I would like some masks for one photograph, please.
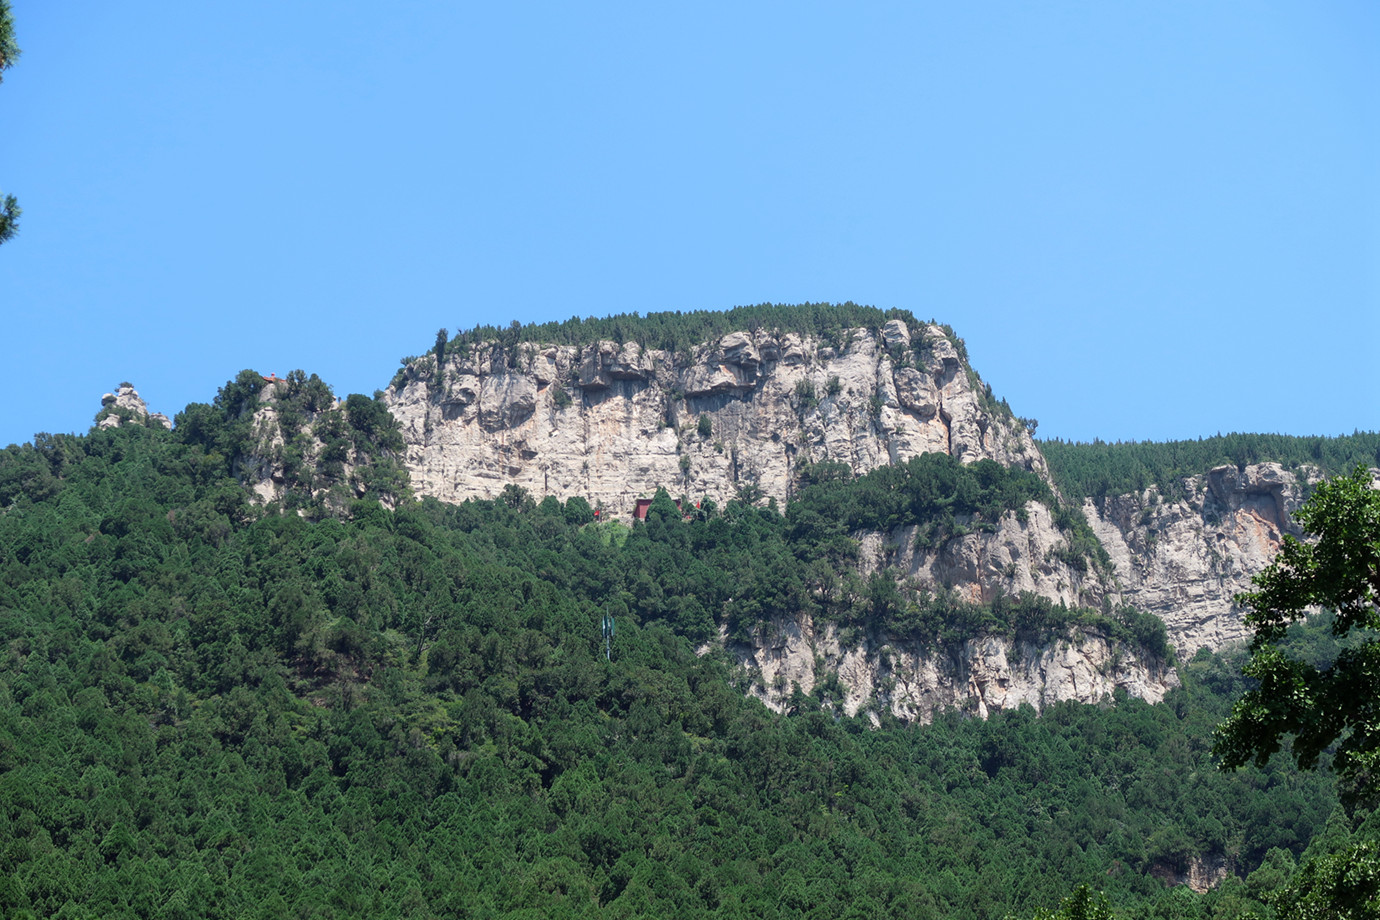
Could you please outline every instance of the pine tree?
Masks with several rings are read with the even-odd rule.
[[[3,82],[4,71],[11,68],[21,53],[14,40],[13,21],[10,8],[9,0],[0,0],[0,82]],[[18,232],[18,220],[22,213],[14,196],[6,195],[0,208],[0,245],[11,238]]]

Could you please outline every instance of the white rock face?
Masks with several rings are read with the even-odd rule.
[[[728,646],[749,677],[749,691],[777,711],[784,711],[796,686],[809,694],[828,673],[836,673],[844,692],[837,704],[848,714],[889,712],[901,721],[929,720],[936,711],[957,707],[985,718],[989,712],[1028,704],[1041,711],[1047,703],[1066,700],[1097,702],[1119,690],[1154,703],[1179,683],[1175,671],[1163,661],[1143,660],[1138,651],[1094,633],[1062,635],[1038,644],[988,635],[937,651],[916,642],[865,634],[846,645],[834,623],[817,626],[807,619],[777,620],[761,629],[752,643]],[[1105,585],[1095,572],[1073,568],[1057,554],[1068,545],[1045,505],[1031,501],[1022,514],[1007,512],[992,531],[979,531],[948,539],[935,547],[917,548],[915,527],[902,527],[889,534],[859,533],[860,567],[867,574],[887,567],[908,583],[930,590],[951,587],[960,598],[973,603],[990,603],[1000,594],[1033,593],[1067,605],[1099,608],[1105,599],[1122,602],[1115,585]]]
[[[1104,585],[1093,570],[1078,570],[1059,557],[1059,551],[1069,548],[1067,538],[1056,528],[1050,510],[1040,502],[1028,502],[1022,515],[1008,511],[990,532],[978,531],[947,539],[935,548],[917,548],[918,527],[901,527],[889,534],[859,533],[861,567],[865,573],[889,567],[924,588],[951,587],[968,602],[989,604],[999,595],[1016,596],[1026,591],[1069,606],[1100,607],[1106,594],[1117,600],[1115,586]],[[960,516],[959,526],[972,523]]]
[[[1214,650],[1250,635],[1232,596],[1253,589],[1250,579],[1272,561],[1285,535],[1302,536],[1291,515],[1304,500],[1306,483],[1318,479],[1314,473],[1304,473],[1305,479],[1273,462],[1248,466],[1242,472],[1233,466],[1220,467],[1184,481],[1185,500],[1165,501],[1154,488],[1097,502],[1087,501],[1083,510],[1114,563],[1124,602],[1162,618],[1179,655],[1187,659],[1202,646]]]
[[[134,387],[126,383],[118,387],[115,393],[107,393],[102,395],[102,409],[97,417],[97,428],[113,428],[128,423],[143,425],[151,423],[169,430],[173,426],[166,415],[159,413],[149,414],[146,403]]]
[[[584,496],[610,516],[631,516],[636,501],[664,485],[673,495],[722,502],[744,493],[789,502],[799,462],[840,461],[859,473],[929,452],[945,452],[967,463],[988,458],[1050,478],[1042,455],[1021,424],[994,406],[942,328],[890,320],[879,329],[854,329],[830,343],[792,332],[738,331],[679,355],[644,348],[636,342],[601,341],[584,347],[522,344],[507,353],[493,345],[449,353],[440,377],[429,358],[416,361],[384,399],[402,427],[413,490],[448,501],[497,497],[508,484],[520,485],[538,498]],[[1183,481],[1183,499],[1168,500],[1155,489],[1084,503],[1085,515],[1113,562],[1114,578],[1069,565],[1066,540],[1046,507],[1035,502],[989,526],[922,549],[913,526],[887,534],[856,534],[863,573],[886,569],[922,588],[948,587],[973,603],[1028,592],[1073,606],[1131,605],[1162,618],[1181,660],[1249,637],[1234,599],[1273,558],[1286,534],[1301,535],[1292,517],[1318,473],[1267,464],[1221,467]],[[939,658],[920,647],[867,636],[844,645],[832,627],[787,619],[767,625],[753,644],[733,649],[762,699],[783,707],[795,683],[808,692],[825,673],[837,673],[847,691],[839,704],[849,711],[887,711],[910,720],[953,705],[978,712],[1063,699],[1097,700],[1117,687],[1149,700],[1160,700],[1175,676],[1094,634],[1035,648],[998,638],[974,639]],[[254,415],[258,451],[238,470],[263,502],[282,498],[286,475],[276,409],[277,384],[269,384]],[[126,384],[104,398],[97,425],[170,424]],[[361,495],[352,452],[339,478]],[[325,443],[312,436],[303,459],[315,463]]]
[[[663,486],[674,495],[725,502],[747,488],[784,502],[791,497],[795,466],[802,461],[840,461],[860,473],[936,450],[969,461],[987,458],[1047,475],[1044,461],[1027,432],[1006,413],[989,411],[958,351],[937,326],[914,326],[892,319],[879,330],[855,329],[843,336],[841,349],[792,333],[738,331],[681,356],[608,340],[583,347],[521,344],[509,356],[493,345],[447,356],[441,379],[426,358],[412,364],[400,390],[389,389],[384,398],[402,427],[414,491],[449,501],[495,497],[510,483],[526,488],[537,498],[583,496],[610,515],[630,515],[637,500]],[[700,435],[699,417],[709,419],[709,436]]]
[[[936,652],[913,644],[888,641],[875,646],[867,639],[852,647],[843,646],[834,623],[818,627],[807,618],[768,623],[755,645],[729,647],[749,677],[748,691],[774,710],[785,711],[796,686],[808,694],[829,673],[837,674],[843,696],[835,702],[848,716],[866,712],[875,720],[885,711],[904,721],[929,721],[935,712],[955,707],[985,718],[991,711],[1030,705],[1038,711],[1050,703],[1067,700],[1094,703],[1112,696],[1117,689],[1150,702],[1158,702],[1179,682],[1175,671],[1162,662],[1142,662],[1127,650],[1095,634],[1065,636],[1039,645],[998,637],[973,639]]]

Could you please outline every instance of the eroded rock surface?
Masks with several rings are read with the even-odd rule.
[[[829,675],[837,675],[839,696],[833,702],[848,715],[866,712],[875,720],[885,711],[904,721],[928,721],[935,712],[952,708],[972,712],[984,718],[992,711],[1030,705],[1038,711],[1051,702],[1070,700],[1092,703],[1111,697],[1117,690],[1154,703],[1179,683],[1176,673],[1164,662],[1140,660],[1132,651],[1097,634],[1061,635],[1036,644],[991,635],[935,650],[912,642],[861,640],[847,646],[835,624],[818,625],[807,618],[776,620],[763,628],[753,645],[728,645],[747,675],[747,691],[777,711],[786,711],[796,687],[808,695]]]
[[[1156,488],[1099,501],[1088,500],[1083,507],[1089,521],[1113,561],[1124,602],[1162,618],[1181,657],[1189,657],[1201,647],[1216,649],[1250,635],[1233,595],[1254,589],[1250,580],[1274,558],[1285,535],[1302,536],[1291,515],[1305,499],[1308,483],[1318,480],[1314,471],[1292,472],[1273,462],[1244,467],[1224,466],[1183,481],[1184,499],[1164,500]]]
[[[918,539],[920,527],[900,527],[888,534],[859,533],[861,568],[866,572],[887,568],[927,589],[951,588],[966,602],[989,604],[999,595],[1014,596],[1029,592],[1069,606],[1100,608],[1108,594],[1114,602],[1120,598],[1114,585],[1109,585],[1091,568],[1076,568],[1067,562],[1068,537],[1055,526],[1050,510],[1040,502],[1028,502],[1022,512],[1009,511],[989,529],[980,529],[936,541],[934,546]],[[971,522],[960,516],[956,523],[965,529]]]
[[[147,404],[131,384],[123,382],[114,393],[107,393],[102,395],[102,409],[98,414],[96,423],[99,428],[119,427],[124,424],[154,425],[167,429],[172,427],[171,422],[164,413],[148,413]]]
[[[681,355],[642,347],[639,343],[603,341],[584,346],[521,344],[507,351],[493,344],[450,354],[439,371],[428,358],[415,362],[385,397],[405,436],[407,464],[415,492],[449,501],[495,497],[510,483],[528,489],[536,498],[583,496],[613,515],[630,515],[637,500],[664,486],[674,495],[723,502],[747,490],[784,502],[791,497],[795,470],[801,461],[840,461],[861,472],[937,450],[967,461],[987,458],[1047,475],[1044,461],[1025,429],[981,392],[980,383],[940,328],[890,320],[880,330],[854,329],[832,344],[794,333],[738,330]],[[700,416],[708,418],[709,436],[701,435]]]

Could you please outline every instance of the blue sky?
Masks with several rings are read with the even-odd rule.
[[[1372,2],[1227,2],[787,4],[483,4],[301,0],[228,4],[11,0],[23,57],[0,84],[0,192],[16,194],[25,210],[20,235],[0,248],[0,306],[11,384],[0,409],[0,444],[26,440],[36,431],[85,431],[104,393],[126,378],[169,416],[191,401],[207,401],[240,369],[316,371],[342,395],[386,386],[400,357],[426,350],[438,328],[758,303],[855,300],[951,323],[992,388],[1047,437],[1160,440],[1235,431],[1333,434],[1380,428],[1380,53],[1380,5]]]

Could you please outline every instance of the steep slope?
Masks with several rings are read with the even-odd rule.
[[[941,528],[926,520],[856,522],[845,536],[858,545],[853,563],[862,577],[881,572],[900,586],[908,604],[924,607],[920,594],[940,592],[979,606],[1026,595],[1109,613],[1127,604],[1162,618],[1181,659],[1203,646],[1217,649],[1246,635],[1232,599],[1273,556],[1311,477],[1276,464],[1238,464],[1126,493],[1060,503],[1045,459],[1023,423],[981,383],[952,330],[899,313],[816,306],[697,315],[706,343],[664,333],[669,314],[527,328],[476,330],[406,363],[376,400],[324,398],[319,380],[236,381],[256,445],[234,462],[261,500],[304,511],[340,513],[354,499],[374,496],[390,508],[406,490],[451,502],[509,494],[588,499],[606,520],[631,520],[661,487],[688,503],[775,500],[783,510],[801,494],[809,470],[835,463],[856,476],[934,454],[1025,471],[1052,487],[1048,497],[1011,505],[998,515],[959,514]],[[975,646],[938,662],[922,650],[897,657],[908,638],[881,629],[841,644],[836,627],[801,609],[762,627],[754,639],[732,647],[762,698],[779,707],[794,681],[807,688],[847,667],[847,711],[879,710],[910,719],[946,706],[986,708],[992,700],[1096,699],[1111,686],[1156,699],[1173,680],[1156,662],[1112,642],[1072,665],[1082,674],[1109,674],[1128,661],[1135,671],[1105,684],[1020,670],[1045,655],[1008,640],[999,657]],[[1014,690],[996,694],[973,690],[977,684]],[[909,684],[923,689],[897,694],[891,688]],[[809,637],[781,647],[781,636]]]
[[[351,502],[365,498],[391,508],[408,494],[407,472],[396,459],[403,446],[394,420],[380,401],[355,393],[340,401],[317,375],[295,370],[285,378],[266,378],[246,369],[219,391],[213,405],[193,403],[177,417],[179,434],[227,460],[231,469],[261,504],[280,507],[311,517],[346,514]]]
[[[791,710],[795,692],[818,694],[849,716],[865,714],[877,725],[883,713],[903,722],[929,721],[940,713],[954,709],[986,718],[993,712],[1029,706],[1038,712],[1057,702],[1099,703],[1120,692],[1155,704],[1180,683],[1168,660],[1147,654],[1143,648],[1085,629],[1036,640],[990,635],[936,647],[882,633],[845,646],[843,631],[834,623],[817,624],[809,619],[783,619],[766,625],[750,643],[728,644],[746,675],[746,690],[779,713]]]
[[[296,514],[253,501],[230,458],[259,443],[263,389],[244,377],[211,406],[189,407],[174,428],[126,423],[0,450],[0,838],[5,842],[0,904],[6,916],[194,917],[731,916],[1001,917],[1056,901],[1075,884],[1103,886],[1132,920],[1215,912],[1212,901],[1159,885],[1199,864],[1248,873],[1279,846],[1296,858],[1334,806],[1329,778],[1294,772],[1286,760],[1239,777],[1212,770],[1207,735],[1226,707],[1236,669],[1205,656],[1190,663],[1170,705],[1057,706],[1038,720],[1028,708],[1000,711],[1026,691],[983,670],[998,659],[1045,682],[1119,683],[1115,652],[1105,672],[1064,665],[1080,642],[1099,660],[1091,633],[1058,637],[1070,613],[1039,605],[983,611],[954,604],[933,622],[900,604],[888,578],[858,580],[824,520],[799,516],[862,494],[869,509],[900,472],[947,471],[961,498],[993,464],[958,465],[939,455],[855,481],[813,482],[785,515],[738,501],[686,520],[663,495],[636,526],[596,522],[583,499],[465,502],[352,500],[342,512],[308,503]],[[989,720],[942,714],[924,731],[890,722],[885,705],[910,690],[880,688],[877,731],[842,715],[860,633],[884,626],[908,637],[878,655],[927,654],[942,681],[947,648],[980,692],[965,709]],[[738,692],[731,658],[692,651],[722,621],[731,643],[751,626],[773,648],[772,628],[809,609],[822,656],[845,658],[808,693],[788,686],[787,716],[774,716]],[[611,660],[605,658],[598,622],[606,610],[620,622]],[[991,522],[1001,504],[976,495],[970,523]],[[987,484],[1027,487],[1034,475],[1002,471]],[[357,437],[384,441],[362,412]],[[280,422],[292,400],[275,386]]]

